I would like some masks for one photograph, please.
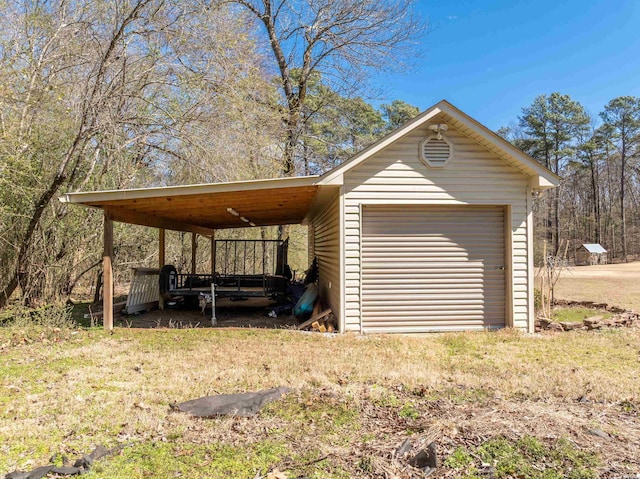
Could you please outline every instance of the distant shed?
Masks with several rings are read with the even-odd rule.
[[[607,256],[607,250],[603,248],[600,244],[582,244],[576,253],[575,258],[575,263],[577,266],[588,265],[607,264],[608,259]]]

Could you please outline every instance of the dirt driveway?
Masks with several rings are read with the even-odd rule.
[[[266,313],[275,303],[263,298],[251,298],[245,301],[231,301],[227,298],[218,301],[216,306],[217,328],[294,328],[298,323],[289,315],[282,315],[276,318],[269,317]],[[115,323],[119,326],[135,328],[211,328],[211,314],[209,308],[204,315],[199,309],[186,310],[182,309],[168,309],[163,311],[154,310],[136,315],[126,316],[118,316]]]

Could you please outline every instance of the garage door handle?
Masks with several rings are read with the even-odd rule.
[[[503,271],[505,270],[505,266],[498,266],[497,269]]]

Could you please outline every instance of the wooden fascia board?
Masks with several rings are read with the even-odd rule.
[[[215,229],[190,224],[172,220],[147,214],[143,214],[130,210],[114,207],[106,207],[104,209],[112,220],[125,223],[165,229],[176,231],[189,232],[198,234],[209,237],[215,234]]]
[[[237,182],[157,187],[122,190],[111,190],[92,192],[68,193],[58,198],[62,203],[93,204],[106,201],[140,199],[167,196],[180,196],[202,194],[249,191],[265,189],[294,187],[315,185],[319,177],[311,176],[242,181]]]

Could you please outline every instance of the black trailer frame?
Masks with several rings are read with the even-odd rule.
[[[162,268],[160,275],[160,293],[167,299],[172,296],[198,296],[202,293],[211,293],[211,283],[216,285],[216,296],[233,298],[264,297],[279,299],[286,295],[287,286],[291,278],[288,264],[288,240],[272,240],[225,239],[214,241],[213,256],[214,273],[204,274],[178,274],[174,266],[168,265]]]

